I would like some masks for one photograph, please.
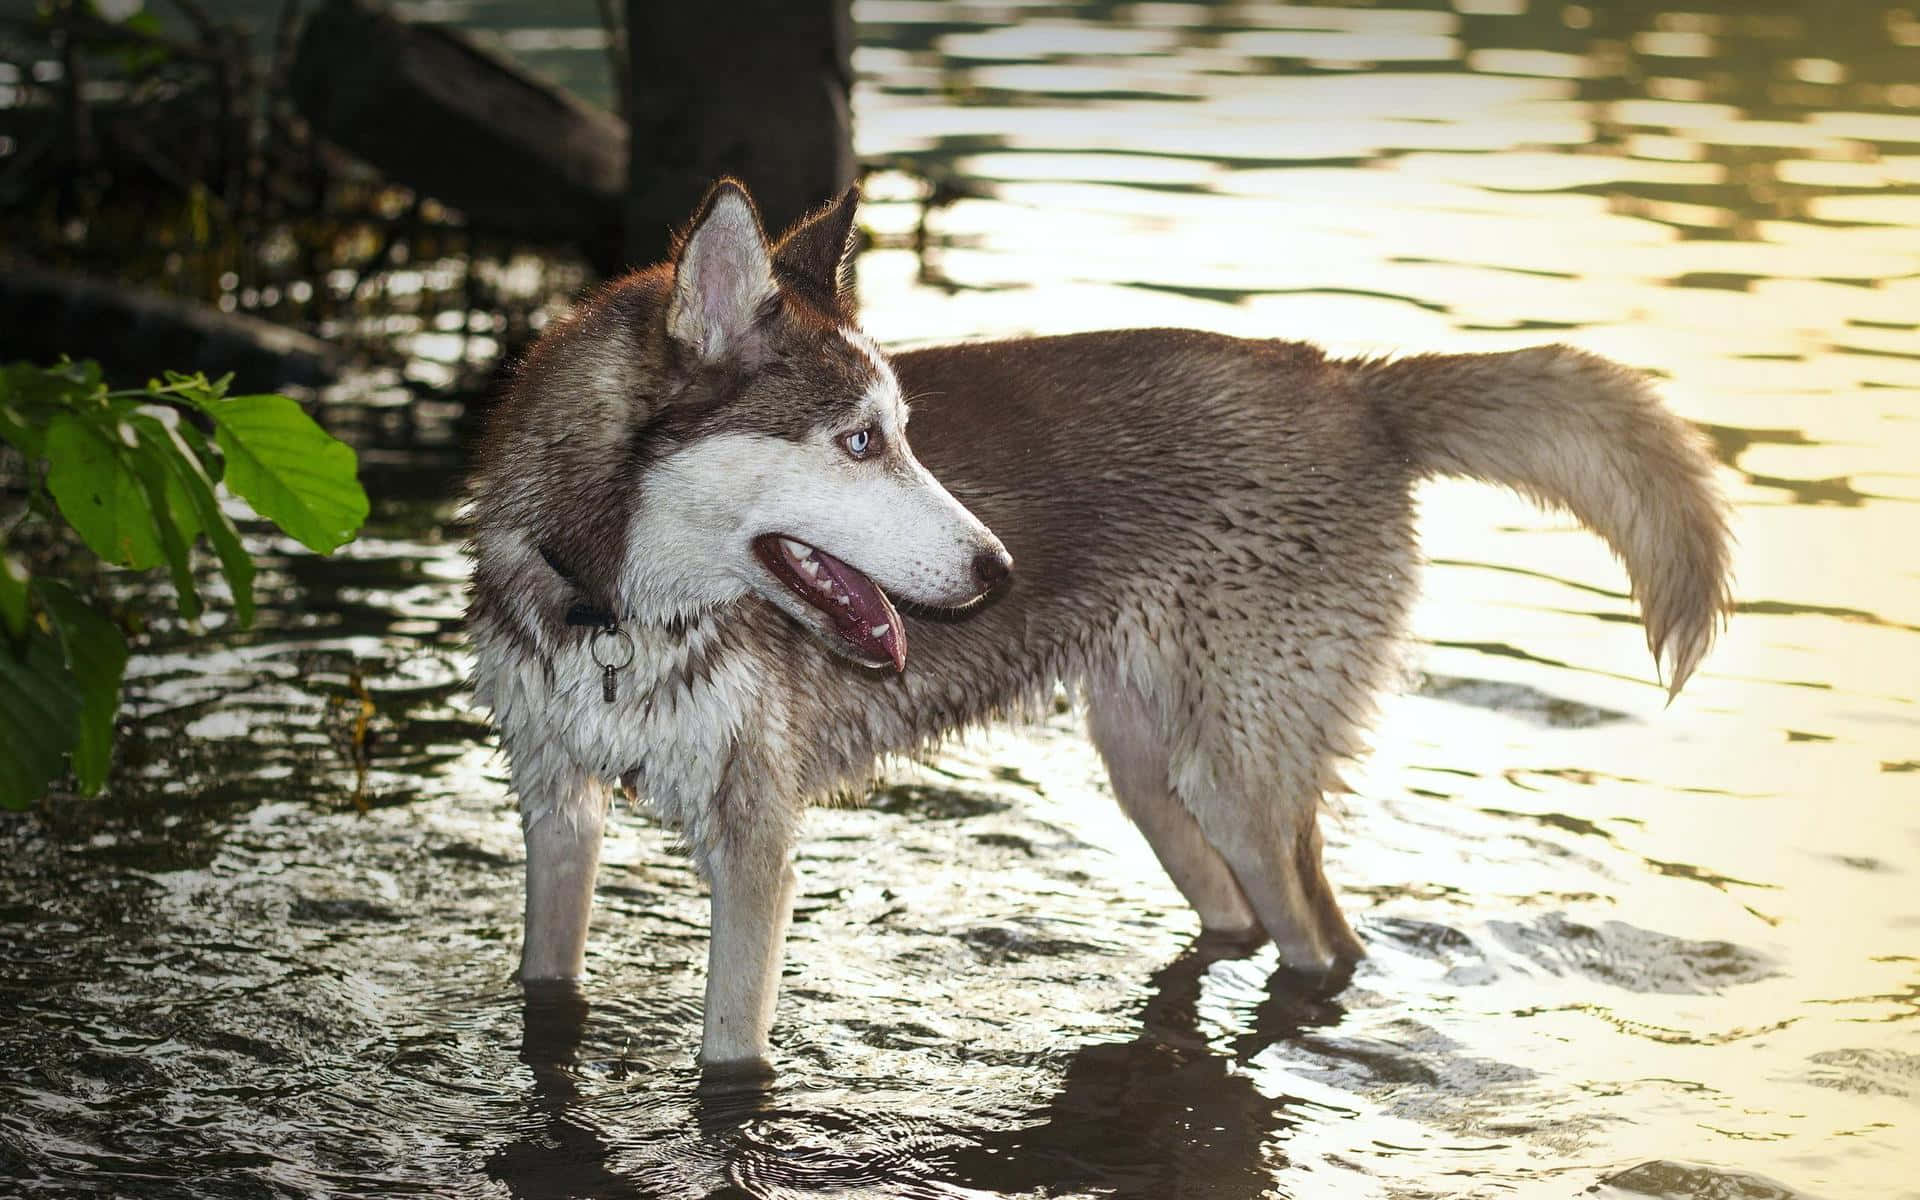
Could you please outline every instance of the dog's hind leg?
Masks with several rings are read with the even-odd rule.
[[[578,978],[582,973],[593,891],[610,797],[609,789],[574,766],[540,763],[546,770],[521,769],[516,759],[515,782],[520,793],[527,860],[525,930],[520,976],[523,980]]]
[[[1202,744],[1177,751],[1173,769],[1174,788],[1209,843],[1221,854],[1288,969],[1323,983],[1340,981],[1364,951],[1344,917],[1321,865],[1322,841],[1318,823],[1319,763],[1297,770],[1261,770],[1257,776],[1247,771],[1245,761]]]
[[[1196,820],[1172,789],[1166,720],[1134,684],[1106,676],[1096,678],[1088,686],[1089,732],[1107,767],[1115,798],[1149,843],[1165,870],[1201,919],[1203,932],[1243,939],[1260,931],[1261,923],[1223,857],[1206,838]]]

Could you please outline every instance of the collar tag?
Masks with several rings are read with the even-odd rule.
[[[631,665],[636,653],[631,637],[610,618],[590,635],[590,651],[594,661],[601,669],[601,676],[603,700],[610,705],[617,699],[617,673]]]
[[[607,704],[615,703],[617,696],[617,673],[632,664],[636,650],[630,636],[620,628],[619,617],[614,613],[583,600],[570,605],[564,617],[568,626],[592,626],[594,630],[590,637],[590,652],[594,661],[601,669],[602,695]],[[577,591],[582,590],[575,577],[547,547],[541,545],[539,552],[546,563],[565,582]]]

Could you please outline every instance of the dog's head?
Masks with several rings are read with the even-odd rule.
[[[532,353],[515,393],[537,393],[581,417],[572,433],[547,433],[542,447],[555,463],[578,462],[582,479],[558,481],[575,521],[543,519],[542,546],[589,543],[560,557],[607,559],[614,527],[622,529],[619,565],[604,583],[605,601],[647,619],[685,617],[756,594],[773,603],[837,654],[868,666],[905,668],[907,638],[891,598],[949,610],[973,604],[1008,574],[1012,562],[998,539],[917,462],[909,443],[907,406],[887,357],[857,328],[848,281],[856,192],[852,190],[770,243],[746,190],[727,179],[713,187],[679,241],[673,261],[612,286]],[[515,423],[551,423],[529,399]],[[584,480],[607,473],[599,511]]]

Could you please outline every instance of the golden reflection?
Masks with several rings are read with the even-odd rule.
[[[1372,961],[1338,1026],[1267,1048],[1248,1065],[1257,1087],[1342,1116],[1301,1121],[1284,1150],[1315,1194],[1337,1195],[1356,1154],[1369,1184],[1429,1186],[1444,1162],[1580,1191],[1594,1175],[1553,1176],[1563,1162],[1652,1163],[1644,1179],[1696,1180],[1677,1160],[1713,1162],[1822,1194],[1867,1196],[1909,1186],[1920,1119],[1896,1097],[1920,1086],[1916,965],[1920,948],[1920,365],[1920,96],[1906,72],[1885,66],[1916,24],[1905,10],[1863,3],[1817,18],[1716,3],[1704,11],[1456,0],[1451,11],[1247,4],[1203,10],[1151,4],[938,36],[941,52],[997,61],[949,77],[988,83],[983,96],[916,88],[866,92],[859,135],[869,156],[945,163],[975,186],[963,200],[927,207],[907,174],[877,176],[880,247],[861,261],[869,325],[892,342],[1159,323],[1316,340],[1343,354],[1488,349],[1563,340],[1655,371],[1676,407],[1712,433],[1735,508],[1739,612],[1688,693],[1665,708],[1618,565],[1567,521],[1485,488],[1442,482],[1422,491],[1428,592],[1415,617],[1420,687],[1385,707],[1373,756],[1329,822],[1330,867],[1367,914]],[[1057,815],[1154,889],[1153,862],[1115,817]],[[1218,1040],[1245,1036],[1248,982],[1216,967],[1201,989]],[[1027,761],[1062,761],[1066,794],[1101,786],[1066,731],[1028,735]],[[1381,1045],[1435,1073],[1425,1084],[1384,1085],[1362,1066]],[[1439,1098],[1462,1086],[1487,1100],[1463,1107]],[[1335,60],[1394,68],[1326,70]]]

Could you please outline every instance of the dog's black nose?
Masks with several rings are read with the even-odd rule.
[[[973,572],[976,580],[983,588],[990,589],[1006,579],[1010,573],[1013,565],[1011,556],[1003,549],[981,551],[973,561]]]

